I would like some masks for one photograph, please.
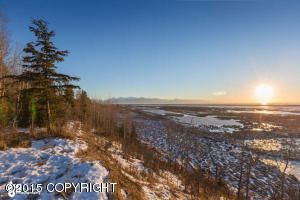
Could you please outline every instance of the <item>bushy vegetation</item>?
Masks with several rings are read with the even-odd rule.
[[[12,132],[14,133],[10,133],[9,137],[7,134],[1,133],[0,134],[0,150],[5,150],[8,148],[14,148],[19,147],[23,148],[30,147],[31,145],[31,140],[30,136],[22,133]]]

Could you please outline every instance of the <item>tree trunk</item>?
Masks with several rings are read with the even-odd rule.
[[[21,85],[18,86],[18,93],[16,107],[16,114],[13,121],[13,128],[16,129],[18,128],[18,119],[20,112],[21,111],[23,106],[21,105],[23,105],[21,99],[21,94],[22,96],[21,91],[25,88],[26,84],[25,86],[23,81],[21,84]]]
[[[237,199],[241,199],[242,182],[243,176],[243,172],[244,158],[242,157],[243,158],[239,158],[241,159],[240,166],[240,172],[238,184]]]
[[[20,105],[19,107],[20,103],[20,92],[18,92],[17,100],[16,105],[16,109],[14,118],[13,123],[13,128],[16,129],[17,129],[17,128],[18,122],[17,124],[18,119],[19,109]]]
[[[251,177],[251,173],[252,165],[252,163],[253,165],[252,160],[250,160],[249,164],[248,162],[247,170],[247,174],[246,187],[246,200],[250,199],[249,198],[249,186]],[[251,158],[249,159],[253,159]]]
[[[284,198],[284,191],[285,177],[286,171],[288,167],[289,161],[289,159],[287,158],[284,169],[282,173],[281,180],[281,199],[283,200]]]
[[[51,130],[50,131],[51,125],[51,112],[50,103],[48,99],[47,100],[47,130],[49,134]]]

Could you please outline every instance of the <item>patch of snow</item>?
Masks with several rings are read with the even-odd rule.
[[[259,123],[255,122],[254,121],[252,130],[255,131],[273,131],[275,129],[282,129],[282,126],[275,125],[268,123]]]
[[[146,171],[148,170],[144,167],[143,163],[144,162],[138,159],[131,159],[132,163],[131,165],[138,171],[141,172]]]
[[[138,177],[134,177],[134,176],[128,173],[123,170],[121,171],[124,176],[125,176],[133,182],[138,183],[142,185],[149,185],[150,183],[145,181],[139,180]]]
[[[215,116],[210,115],[210,116],[201,117],[190,115],[185,114],[184,116],[179,116],[173,117],[174,120],[180,123],[196,127],[204,127],[208,128],[210,132],[227,132],[231,133],[240,130],[237,128],[243,128],[244,126],[242,123],[237,120],[233,119],[219,119]]]
[[[174,115],[170,117],[172,118],[171,119],[179,123],[180,123],[191,126],[198,127],[202,127],[207,128],[210,132],[215,133],[220,133],[225,132],[232,133],[236,131],[239,131],[239,128],[243,128],[244,126],[242,123],[237,120],[233,119],[219,119],[215,116],[211,115],[203,117],[196,116],[188,114],[184,114],[175,112],[168,111],[160,109],[144,109],[145,112],[148,112],[154,114],[163,116],[168,115]]]
[[[30,129],[28,128],[18,128],[17,132],[22,133],[22,132],[25,133],[29,134],[30,133]]]
[[[286,172],[288,174],[294,175],[300,182],[300,162],[298,161],[289,161],[288,166]],[[265,158],[261,160],[266,164],[270,165],[275,166],[281,170],[282,171],[284,170],[286,163],[286,161],[282,160],[278,160],[269,158]]]
[[[157,177],[160,181],[162,183],[170,184],[181,190],[184,190],[184,187],[182,181],[174,174],[168,171],[164,171],[162,172],[161,172],[159,177]]]
[[[80,136],[85,132],[82,130],[82,126],[81,122],[77,121],[69,121],[66,125],[65,129],[70,132],[76,132],[74,133],[78,136]]]
[[[83,162],[74,155],[79,151],[87,148],[87,144],[79,140],[74,141],[63,139],[43,139],[45,140],[32,141],[32,148],[12,148],[5,151],[0,151],[0,197],[7,194],[4,189],[5,185],[10,181],[14,183],[33,184],[41,183],[44,187],[48,183],[63,183],[67,182],[72,183],[84,183],[82,182],[99,183],[106,182],[109,174],[107,170],[97,161],[91,162]],[[108,199],[106,193],[85,192],[81,193],[77,192],[70,195],[69,199]],[[40,195],[40,199],[55,199],[55,193],[48,193],[45,188]],[[27,199],[27,194],[18,194],[14,197],[17,199]]]
[[[180,113],[169,111],[158,109],[146,109],[143,111],[147,112],[159,115],[163,115],[163,116],[168,114],[175,115],[182,114]]]
[[[268,151],[278,151],[282,149],[282,145],[281,144],[278,140],[274,139],[255,139],[251,140],[245,140],[244,143],[246,145],[252,147],[250,148],[260,149]]]
[[[123,168],[129,169],[131,167],[130,162],[129,162],[120,155],[116,154],[112,154],[112,156],[121,166]]]
[[[300,139],[294,138],[293,139],[287,138],[275,138],[273,139],[258,139],[246,140],[245,139],[244,144],[250,147],[255,149],[259,149],[267,151],[276,151],[285,150],[291,147],[290,146],[295,146],[295,148],[299,148],[300,146]]]

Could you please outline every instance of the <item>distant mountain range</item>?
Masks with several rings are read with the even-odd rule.
[[[115,104],[203,104],[208,103],[207,101],[199,100],[195,100],[177,99],[167,99],[153,98],[135,97],[121,97],[117,98],[113,98],[106,100],[109,102]]]

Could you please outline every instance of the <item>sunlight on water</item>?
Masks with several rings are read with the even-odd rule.
[[[227,110],[227,112],[234,113],[246,113],[261,114],[265,114],[282,115],[300,115],[300,113],[296,112],[281,111],[269,110]]]

